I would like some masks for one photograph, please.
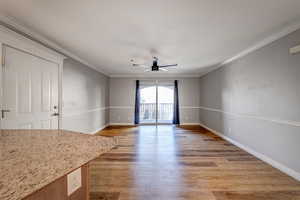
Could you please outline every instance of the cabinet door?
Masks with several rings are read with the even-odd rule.
[[[89,200],[89,164],[86,164],[81,167],[82,181],[81,187],[74,192],[70,195],[68,197],[67,186],[68,182],[67,181],[67,175],[64,176],[58,179],[41,189],[30,195],[24,199],[22,200]]]

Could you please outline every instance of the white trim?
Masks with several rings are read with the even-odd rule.
[[[149,77],[158,77],[162,78],[165,77],[192,78],[201,77],[216,69],[234,61],[247,55],[285,36],[299,29],[300,29],[300,25],[299,20],[287,26],[282,30],[273,34],[252,46],[248,48],[234,56],[226,60],[220,64],[213,67],[208,71],[203,73],[195,74],[172,74],[162,73],[158,74],[156,73],[150,74],[152,73],[144,74],[109,74],[104,71],[100,66],[95,66],[76,55],[65,49],[41,35],[36,32],[31,31],[23,25],[19,23],[11,17],[5,16],[0,13],[0,25],[7,25],[33,38],[40,43],[42,43],[50,48],[54,49],[59,52],[80,62],[83,64],[88,66],[103,74],[112,78],[126,78]]]
[[[229,115],[242,118],[248,118],[253,119],[266,121],[275,123],[287,125],[292,126],[300,127],[300,122],[296,121],[286,120],[276,119],[264,117],[253,115],[244,114],[240,114],[228,112],[222,111],[224,110],[210,108],[201,106],[198,108],[205,110],[216,112],[218,112]]]
[[[22,51],[32,55],[56,64],[58,68],[58,110],[59,114],[63,113],[62,112],[62,79],[63,61],[65,58],[64,56],[50,49],[43,46],[38,43],[27,38],[1,25],[1,22],[0,24],[0,32],[1,58],[1,62],[2,60],[3,52],[3,47],[6,46],[10,48],[14,48],[18,50],[18,51]],[[58,117],[58,130],[59,128],[60,130],[62,122],[62,118],[60,114]],[[2,67],[2,61],[1,63],[1,70],[3,69]],[[2,87],[1,83],[0,87]],[[1,75],[3,76],[3,74],[0,74]]]
[[[180,125],[198,125],[199,127],[200,123],[180,123]]]
[[[110,108],[108,107],[100,107],[102,108],[88,109],[90,110],[79,111],[67,114],[62,114],[62,116],[63,118],[76,116],[85,114],[93,112],[108,110]]]
[[[3,45],[11,46],[12,47],[28,53],[55,63],[60,64],[65,58],[64,56],[37,43],[5,27],[0,24],[0,42]]]
[[[249,54],[266,46],[288,35],[299,29],[300,29],[300,23],[298,19],[297,21],[287,26],[280,31],[275,33],[251,46],[232,57],[228,59],[223,62],[210,70],[206,72],[201,74],[200,77],[201,77],[209,73],[210,72],[215,70],[223,66],[241,58]]]
[[[151,73],[145,74],[110,74],[109,76],[112,78],[198,78],[200,77],[200,73],[198,74],[176,74],[158,73],[156,72],[152,74]]]
[[[3,63],[3,45],[0,41],[0,68],[1,66],[0,73],[0,110],[4,109],[3,106],[3,100],[2,102],[3,96],[3,79],[2,81],[3,73],[2,75],[3,71],[3,65],[2,67]],[[0,116],[0,129],[2,129],[2,116]]]
[[[133,109],[136,107],[132,106],[110,106],[109,109]]]
[[[291,53],[289,54],[293,54],[292,55],[300,53],[300,45],[296,45],[298,46],[295,46],[291,48],[290,48],[289,52]]]
[[[94,131],[93,131],[89,134],[95,135],[95,134],[109,126],[109,124],[106,124],[104,125],[98,129]]]
[[[58,129],[61,129],[62,127],[63,121],[62,117],[63,105],[63,60],[59,63],[58,76],[58,114],[59,112],[58,121]]]
[[[224,112],[222,110],[218,109],[211,108],[207,107],[200,106],[199,109],[202,109],[216,112]]]
[[[180,109],[198,109],[201,107],[197,106],[179,106]]]
[[[136,125],[133,123],[111,123],[108,125],[115,126],[113,125],[117,126],[117,125],[121,126],[124,125],[122,126],[131,125]],[[178,125],[198,125],[199,127],[200,123],[181,123]],[[151,124],[144,123],[146,124],[140,123],[142,124],[138,124],[137,126],[142,125],[155,125],[155,123]],[[158,123],[158,125],[175,125],[171,123],[164,124],[163,122],[162,124]]]
[[[136,124],[133,123],[111,123],[108,125],[113,126],[131,126]]]
[[[134,109],[134,106],[111,106],[108,108],[113,109]],[[180,109],[198,109],[201,107],[195,106],[179,106]]]
[[[78,56],[63,48],[59,45],[58,44],[51,41],[38,33],[33,31],[29,29],[25,26],[21,24],[14,19],[10,17],[0,14],[0,26],[4,26],[8,29],[12,29],[12,28],[16,31],[20,32],[25,34],[22,36],[25,37],[24,35],[29,35],[32,39],[36,40],[35,42],[39,41],[40,44],[47,48],[51,48],[63,55],[65,55],[76,60],[81,63],[89,67],[94,69],[99,72],[107,76],[109,75],[101,69],[98,68],[100,68],[99,66],[95,66],[84,60]]]
[[[300,181],[300,173],[290,168],[279,162],[278,162],[267,156],[254,150],[248,146],[242,144],[226,136],[219,132],[212,129],[201,123],[200,124],[200,125],[213,133],[219,136],[225,140],[235,145],[249,153],[260,159],[281,171],[286,174],[294,178],[299,181]]]
[[[286,120],[277,119],[264,117],[254,115],[240,114],[228,112],[218,109],[211,108],[200,106],[179,106],[180,109],[201,109],[216,112],[218,112],[229,115],[242,118],[247,118],[259,120],[267,121],[269,122],[281,124],[293,126],[300,127],[300,122],[296,121]],[[134,106],[110,106],[109,109],[134,109]]]

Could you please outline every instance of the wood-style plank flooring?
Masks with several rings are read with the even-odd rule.
[[[180,128],[172,126],[142,126],[138,127],[113,127],[103,130],[100,134],[109,136],[120,135],[120,145],[110,152],[103,155],[90,164],[90,180],[91,200],[213,200],[300,200],[300,182],[297,181],[228,142],[200,127],[190,127]]]

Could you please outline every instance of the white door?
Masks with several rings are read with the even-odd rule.
[[[3,86],[2,90],[3,90],[2,98],[3,100],[1,114],[1,129],[58,129],[58,81],[59,65],[37,56],[32,55],[26,52],[6,46],[4,46],[3,51],[4,65],[2,73]]]

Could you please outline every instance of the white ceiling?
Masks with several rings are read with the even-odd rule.
[[[130,59],[134,59],[141,63],[150,64],[154,55],[159,57],[161,64],[169,64],[178,63],[179,67],[168,72],[170,74],[193,75],[202,73],[221,63],[269,36],[275,32],[279,31],[300,18],[300,0],[126,0],[22,0],[0,0],[0,13],[12,17],[21,24],[42,35],[66,49],[105,73],[111,75],[124,75],[143,74],[143,70],[134,69],[130,64]]]

